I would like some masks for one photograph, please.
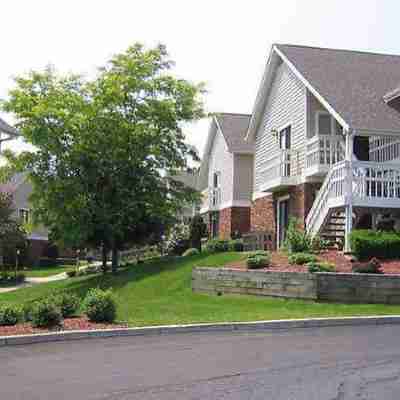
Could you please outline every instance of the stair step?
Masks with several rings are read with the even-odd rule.
[[[330,222],[330,221],[326,224],[329,225],[340,226],[344,226],[344,223],[336,222]]]

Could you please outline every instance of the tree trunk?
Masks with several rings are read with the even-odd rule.
[[[102,248],[102,267],[103,273],[106,273],[107,269],[107,254],[108,250],[106,246],[103,243]]]
[[[115,273],[116,273],[118,268],[119,258],[118,260],[119,253],[118,249],[115,243],[113,243],[112,248],[112,272]]]

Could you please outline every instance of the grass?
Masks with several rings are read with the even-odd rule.
[[[32,268],[19,270],[22,272],[28,277],[48,277],[59,274],[63,272],[66,272],[75,268],[74,266],[52,266],[48,267],[36,267]]]
[[[167,261],[152,261],[125,269],[115,276],[97,274],[44,284],[7,293],[0,294],[0,303],[22,303],[42,297],[55,290],[65,289],[83,296],[90,287],[113,287],[118,307],[118,320],[128,322],[130,326],[209,322],[264,320],[293,318],[400,314],[400,306],[372,304],[349,304],[319,303],[307,301],[233,295],[213,296],[191,292],[191,271],[194,266],[219,266],[244,258],[242,253],[222,253],[213,255],[203,255]]]

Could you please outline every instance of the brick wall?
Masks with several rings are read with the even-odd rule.
[[[316,192],[320,187],[321,183],[307,183],[292,187],[285,191],[277,192],[272,195],[263,197],[254,201],[251,210],[251,220],[250,231],[265,231],[273,233],[273,245],[276,246],[276,207],[278,198],[286,195],[290,195],[289,206],[289,215],[299,220],[299,227],[305,229],[305,219],[313,204],[315,198]]]
[[[233,234],[237,231],[241,234],[246,233],[250,230],[250,207],[231,207],[220,210],[219,215],[219,237],[222,239],[227,239],[231,238]]]

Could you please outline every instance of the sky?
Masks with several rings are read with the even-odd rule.
[[[207,112],[228,112],[251,113],[270,48],[273,43],[286,43],[400,54],[400,42],[398,38],[398,17],[400,13],[400,2],[395,0],[249,0],[245,1],[229,0],[112,0],[1,0],[2,18],[0,25],[2,56],[0,63],[0,98],[6,98],[8,92],[13,86],[13,76],[24,74],[28,71],[42,69],[50,63],[62,72],[77,72],[90,75],[115,53],[122,51],[135,42],[141,42],[148,46],[164,43],[176,64],[175,73],[179,76],[195,82],[205,82],[207,91],[204,101]],[[202,152],[207,138],[209,121],[204,119],[186,127],[187,140]],[[21,143],[13,141],[8,145],[15,149],[24,148]],[[2,113],[4,119],[12,123],[13,117]]]

